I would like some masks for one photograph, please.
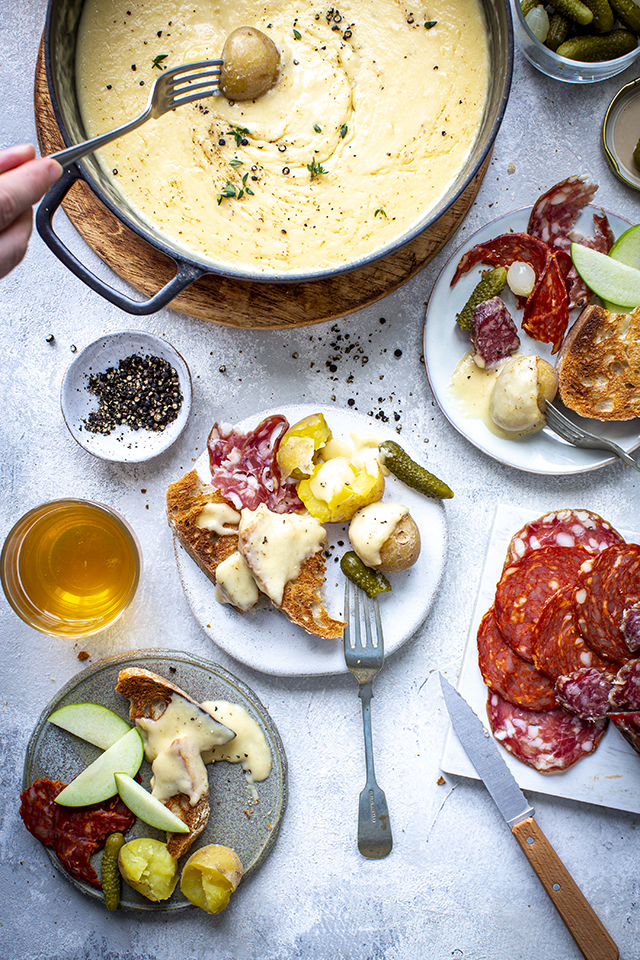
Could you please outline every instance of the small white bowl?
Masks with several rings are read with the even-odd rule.
[[[592,83],[608,79],[620,73],[636,61],[640,54],[640,43],[635,49],[624,55],[612,60],[589,62],[576,61],[560,56],[540,42],[533,34],[527,24],[523,15],[519,0],[512,0],[515,34],[524,55],[534,67],[549,77],[570,83]]]
[[[178,352],[167,342],[141,331],[128,331],[106,335],[88,345],[69,366],[62,383],[61,394],[61,408],[66,423],[72,435],[79,445],[98,458],[116,462],[142,462],[157,456],[165,451],[173,444],[185,427],[190,413],[192,398],[192,382],[187,364]],[[107,435],[89,430],[85,424],[89,414],[99,408],[99,399],[88,390],[90,377],[113,367],[118,367],[120,361],[133,355],[150,356],[165,359],[177,371],[183,398],[177,418],[162,430],[133,429],[127,425],[117,426]]]

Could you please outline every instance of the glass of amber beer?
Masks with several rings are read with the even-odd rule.
[[[64,499],[46,503],[29,511],[16,523],[6,538],[0,557],[0,574],[5,595],[16,613],[28,624],[41,632],[56,636],[82,637],[97,633],[117,620],[133,600],[141,575],[141,553],[135,533],[124,519],[108,506],[80,499]]]

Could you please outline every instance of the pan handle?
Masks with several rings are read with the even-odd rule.
[[[89,287],[110,302],[124,311],[136,315],[148,315],[156,312],[165,306],[178,294],[201,276],[207,272],[206,270],[175,259],[176,273],[170,281],[149,299],[140,301],[129,298],[104,282],[79,260],[62,242],[53,229],[53,217],[64,198],[75,181],[81,178],[76,166],[72,165],[64,170],[62,176],[45,195],[36,212],[36,224],[39,234],[58,259]]]

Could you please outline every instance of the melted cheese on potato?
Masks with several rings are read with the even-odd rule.
[[[281,55],[281,76],[275,87],[255,101],[232,103],[219,96],[182,107],[101,149],[99,158],[129,204],[151,225],[191,255],[269,275],[332,268],[379,250],[415,226],[445,193],[468,158],[482,117],[488,84],[488,48],[485,23],[478,0],[435,0],[410,6],[396,0],[346,0],[338,7],[301,0],[201,0],[197,4],[166,0],[85,0],[78,36],[76,73],[79,101],[89,137],[122,124],[143,110],[160,68],[219,56],[228,33],[243,25],[254,26],[273,39]]]

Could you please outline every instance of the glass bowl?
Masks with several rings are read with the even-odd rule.
[[[7,536],[0,557],[0,575],[4,592],[11,606],[21,619],[40,632],[54,636],[76,638],[90,636],[113,624],[125,611],[133,599],[140,580],[142,564],[140,547],[134,531],[122,516],[106,505],[79,499],[62,499],[43,504],[29,511],[16,523]]]
[[[620,73],[636,61],[640,54],[640,45],[628,53],[613,60],[589,62],[575,61],[560,56],[548,48],[535,37],[526,23],[522,12],[519,0],[511,0],[514,11],[514,29],[516,37],[524,55],[534,67],[547,76],[569,83],[592,83],[608,79]]]

